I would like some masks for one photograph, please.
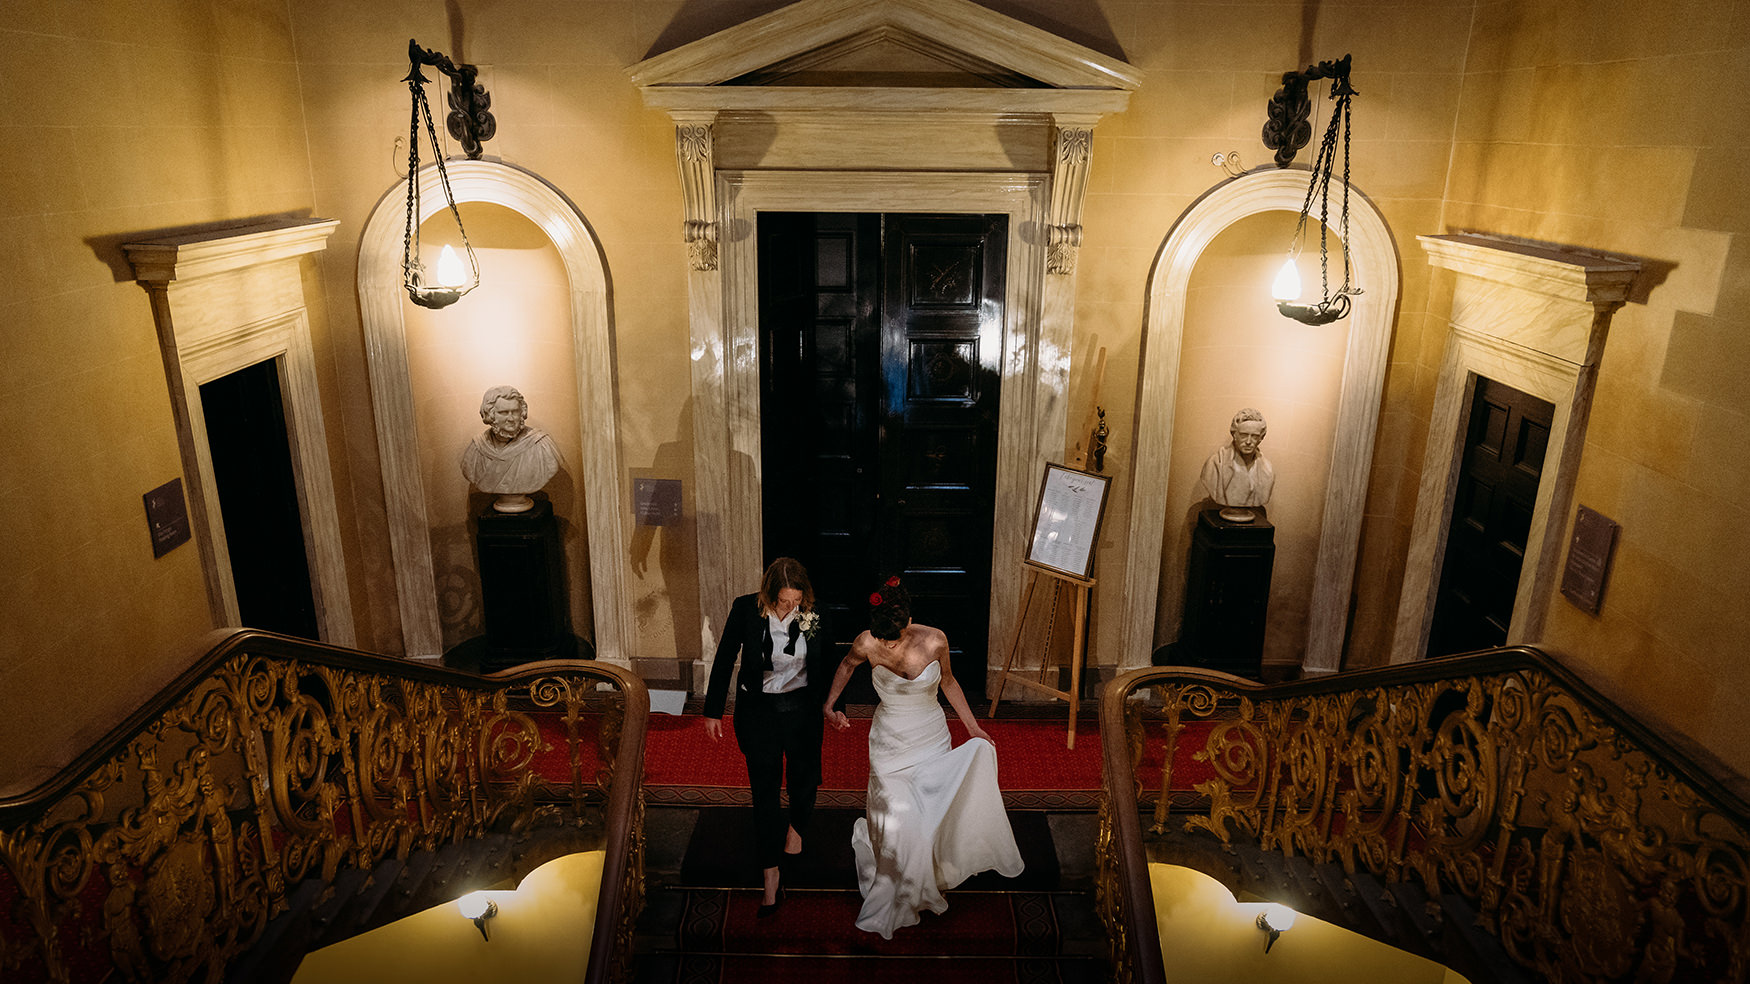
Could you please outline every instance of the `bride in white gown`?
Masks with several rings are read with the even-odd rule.
[[[1023,864],[1002,802],[994,743],[975,719],[950,666],[946,636],[938,629],[910,623],[908,594],[897,578],[889,578],[871,598],[871,629],[860,634],[839,666],[824,708],[828,723],[840,730],[850,727],[848,717],[832,707],[858,664],[872,663],[872,680],[880,698],[869,736],[870,771],[866,817],[854,824],[853,843],[863,904],[856,925],[890,939],[894,930],[917,923],[922,910],[940,913],[949,908],[944,893],[975,873],[992,869],[1009,878],[1021,873]],[[952,748],[946,718],[937,700],[938,689],[968,729],[969,740]]]

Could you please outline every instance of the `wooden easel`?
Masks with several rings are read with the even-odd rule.
[[[1005,686],[1010,682],[1068,702],[1069,712],[1066,747],[1074,749],[1082,669],[1084,664],[1090,591],[1097,581],[1024,560],[1029,576],[1022,595],[1014,640],[997,680],[996,691],[990,706],[990,715],[994,716]],[[1081,437],[1070,450],[1070,466],[1084,470],[1093,456],[1095,469],[1099,471],[1104,450],[1104,411],[1099,405],[1099,392],[1105,369],[1106,350],[1102,345],[1097,352],[1092,389]],[[1014,675],[1013,664],[1026,632],[1028,612],[1040,576],[1052,579],[1051,605],[1045,621],[1037,680]],[[1049,658],[1059,608],[1066,590],[1070,592],[1074,623],[1072,647],[1069,658],[1070,686],[1066,692],[1046,683],[1046,674],[1055,669]]]
[[[1029,572],[1029,578],[1023,592],[1015,637],[998,678],[988,717],[994,715],[1006,685],[1010,682],[1068,702],[1069,708],[1066,748],[1074,749],[1082,668],[1085,657],[1085,643],[1090,590],[1096,581],[1023,561]],[[1051,604],[1045,621],[1040,664],[1036,680],[1016,675],[1012,667],[1026,632],[1028,610],[1041,575],[1053,580]],[[1055,627],[1059,605],[1066,590],[1071,593],[1074,624],[1072,645],[1069,659],[1070,683],[1068,691],[1046,684],[1046,674],[1056,669],[1048,657]]]

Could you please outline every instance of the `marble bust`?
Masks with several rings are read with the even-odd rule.
[[[1256,518],[1251,508],[1266,506],[1273,490],[1274,476],[1272,465],[1258,450],[1268,428],[1261,413],[1250,407],[1235,413],[1230,426],[1230,443],[1218,449],[1203,465],[1201,480],[1210,497],[1223,508],[1220,514],[1224,519],[1235,522],[1249,522]]]
[[[485,391],[479,409],[480,418],[488,426],[466,446],[460,458],[461,471],[466,479],[480,491],[498,495],[493,507],[496,511],[513,513],[526,511],[534,506],[529,494],[541,489],[557,472],[563,461],[550,434],[527,424],[528,405],[522,394],[513,386],[495,386]]]

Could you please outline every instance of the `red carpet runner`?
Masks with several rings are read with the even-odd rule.
[[[1078,721],[1076,748],[1066,749],[1066,718],[1029,720],[983,720],[982,725],[992,736],[998,753],[999,782],[1009,809],[1083,810],[1097,808],[1101,754],[1100,735],[1092,721]],[[723,741],[711,743],[700,715],[653,715],[650,720],[645,759],[646,801],[666,805],[738,805],[748,803],[746,768],[733,736],[733,716],[726,717]],[[824,807],[844,806],[862,808],[867,785],[868,718],[853,718],[848,731],[828,731],[823,744],[823,779],[819,802]],[[965,728],[951,719],[950,728],[956,746],[965,739]]]

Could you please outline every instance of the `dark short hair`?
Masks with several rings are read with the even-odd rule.
[[[871,593],[870,632],[876,638],[886,640],[898,639],[910,620],[910,600],[909,592],[897,577],[888,577]]]
[[[793,588],[802,592],[801,611],[813,611],[815,597],[806,569],[798,560],[790,557],[779,557],[770,564],[763,575],[759,592],[759,599],[763,609],[776,608],[779,593],[786,588]]]

